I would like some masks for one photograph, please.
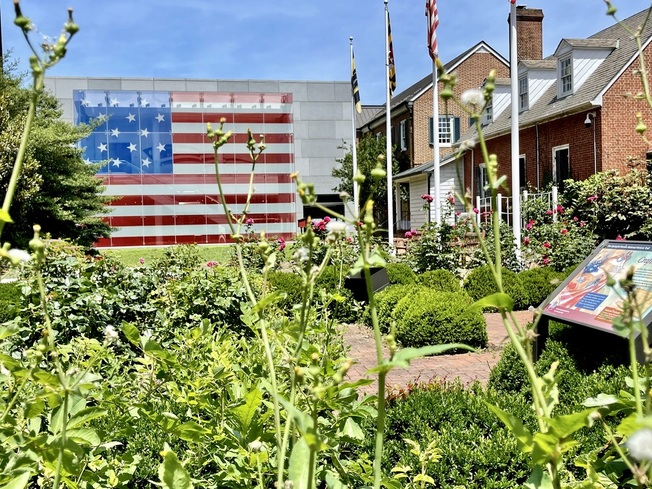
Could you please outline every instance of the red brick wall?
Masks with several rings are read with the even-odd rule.
[[[631,96],[625,97],[624,94],[636,94],[642,91],[641,78],[632,72],[639,66],[638,60],[625,71],[608,91],[603,98],[602,129],[605,135],[603,145],[604,162],[605,168],[623,170],[630,168],[628,162],[636,159],[639,163],[645,160],[645,153],[651,149],[635,131],[637,112],[641,112],[645,123],[652,133],[652,111],[643,100],[634,100]],[[645,63],[649,70],[652,65],[652,48],[648,47],[645,52]],[[646,136],[652,137],[651,133]]]
[[[455,93],[458,97],[467,89],[480,87],[491,69],[495,69],[498,77],[509,77],[509,69],[493,55],[488,53],[476,53],[463,62],[456,70],[458,83],[455,88]],[[414,130],[412,146],[414,150],[412,159],[414,166],[433,161],[433,148],[428,144],[429,118],[433,114],[432,99],[432,90],[429,90],[414,102],[413,111]],[[462,134],[468,129],[468,116],[458,107],[450,101],[447,108],[440,98],[439,105],[439,113],[454,115],[460,117],[460,126]],[[441,148],[440,153],[442,157],[451,152],[451,148]]]
[[[553,121],[538,125],[539,167],[539,183],[541,187],[551,180],[553,160],[552,149],[557,146],[568,145],[572,179],[585,179],[594,173],[594,156],[593,138],[595,129],[597,172],[614,169],[624,172],[637,165],[643,165],[646,153],[652,149],[635,131],[637,112],[641,112],[645,122],[652,132],[652,111],[644,101],[634,99],[631,95],[641,92],[641,80],[633,72],[638,63],[628,68],[610,88],[603,97],[603,107],[584,111]],[[531,127],[520,131],[519,144],[519,153],[526,156],[526,171],[527,181],[536,186],[537,182],[536,128]],[[499,175],[508,175],[508,189],[502,193],[511,193],[511,167],[510,163],[511,136],[509,134],[487,141],[488,153],[497,155],[499,163]],[[481,151],[477,147],[472,156],[470,151],[465,158],[465,179],[468,188],[473,177],[474,195],[477,195],[475,176],[477,166],[482,163]],[[591,117],[592,126],[588,128],[583,125],[588,112],[596,112],[596,118]],[[645,54],[646,66],[652,66],[652,48],[648,48]]]

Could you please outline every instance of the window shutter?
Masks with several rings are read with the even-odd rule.
[[[454,117],[453,120],[453,124],[451,142],[457,142],[461,136],[460,117]]]
[[[429,117],[428,140],[429,144],[432,145],[434,144],[434,136],[433,121],[433,117]]]

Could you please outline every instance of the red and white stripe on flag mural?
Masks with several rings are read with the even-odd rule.
[[[433,61],[438,57],[438,50],[436,32],[439,23],[437,6],[436,4],[436,0],[427,0],[426,3],[427,28],[427,39],[429,54]]]
[[[290,175],[294,169],[292,98],[291,94],[169,92],[169,103],[142,106],[139,100],[145,96],[136,92],[113,91],[107,95],[106,122],[81,144],[85,147],[85,161],[109,160],[109,164],[97,175],[105,180],[105,194],[119,197],[109,205],[111,210],[106,219],[115,230],[109,238],[99,240],[96,245],[101,247],[231,242],[230,232],[217,185],[212,143],[206,136],[207,123],[217,127],[222,118],[226,119],[223,129],[233,131],[233,137],[218,152],[218,166],[228,208],[237,216],[245,209],[252,162],[246,146],[249,128],[257,139],[263,134],[267,148],[259,158],[255,170],[253,185],[255,189],[247,217],[253,219],[254,232],[265,230],[267,235],[293,239],[296,229],[295,187]],[[156,132],[157,119],[161,125],[168,121],[168,126]],[[85,91],[80,97],[93,100],[90,91]],[[148,93],[150,99],[162,93]],[[86,105],[98,110],[94,102]],[[146,114],[153,109],[151,117]]]

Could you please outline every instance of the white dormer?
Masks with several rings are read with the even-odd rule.
[[[496,120],[503,111],[509,106],[511,98],[510,79],[508,78],[496,78],[494,82],[495,86],[490,104],[491,108],[491,118],[488,113],[483,115],[483,124],[487,124],[492,122],[492,120]]]
[[[553,56],[557,59],[557,97],[562,98],[574,94],[609,55],[613,50],[618,48],[619,40],[601,39],[563,39],[558,46]]]
[[[532,107],[556,80],[556,72],[557,62],[553,59],[548,59],[544,60],[524,60],[519,63],[518,70],[518,103],[520,112],[527,110]]]

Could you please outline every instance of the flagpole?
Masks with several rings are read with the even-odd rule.
[[[433,175],[434,197],[435,222],[438,226],[441,225],[441,202],[440,161],[438,111],[439,113],[438,78],[436,60],[438,53],[438,49],[436,35],[436,29],[439,22],[436,4],[436,0],[429,0],[426,5],[426,14],[428,25],[428,46],[429,54],[432,59],[433,107]]]
[[[356,109],[355,88],[352,84],[352,108],[351,112],[352,124],[352,161],[353,193],[354,215],[354,219],[359,219],[359,193],[358,184],[355,178],[358,172],[357,159],[357,146]],[[350,55],[352,79],[355,75],[357,82],[357,76],[355,73],[356,68],[354,64],[353,41],[353,37],[350,35]]]
[[[520,199],[520,176],[519,153],[519,118],[518,95],[518,69],[517,40],[516,1],[510,1],[510,66],[511,88],[511,168],[512,190],[512,227],[516,248],[517,257],[520,261],[521,251],[521,222]]]
[[[435,221],[436,225],[441,225],[441,203],[440,164],[439,138],[438,109],[438,81],[436,64],[433,60],[433,73],[432,77],[433,83],[433,164],[434,186]]]
[[[390,70],[389,57],[390,53],[389,44],[389,21],[388,0],[384,0],[385,10],[385,42],[386,82],[387,86],[386,91],[386,163],[387,185],[388,240],[390,249],[394,251],[394,225],[393,220],[394,216],[393,201],[392,155],[391,152],[391,122],[390,91]]]

